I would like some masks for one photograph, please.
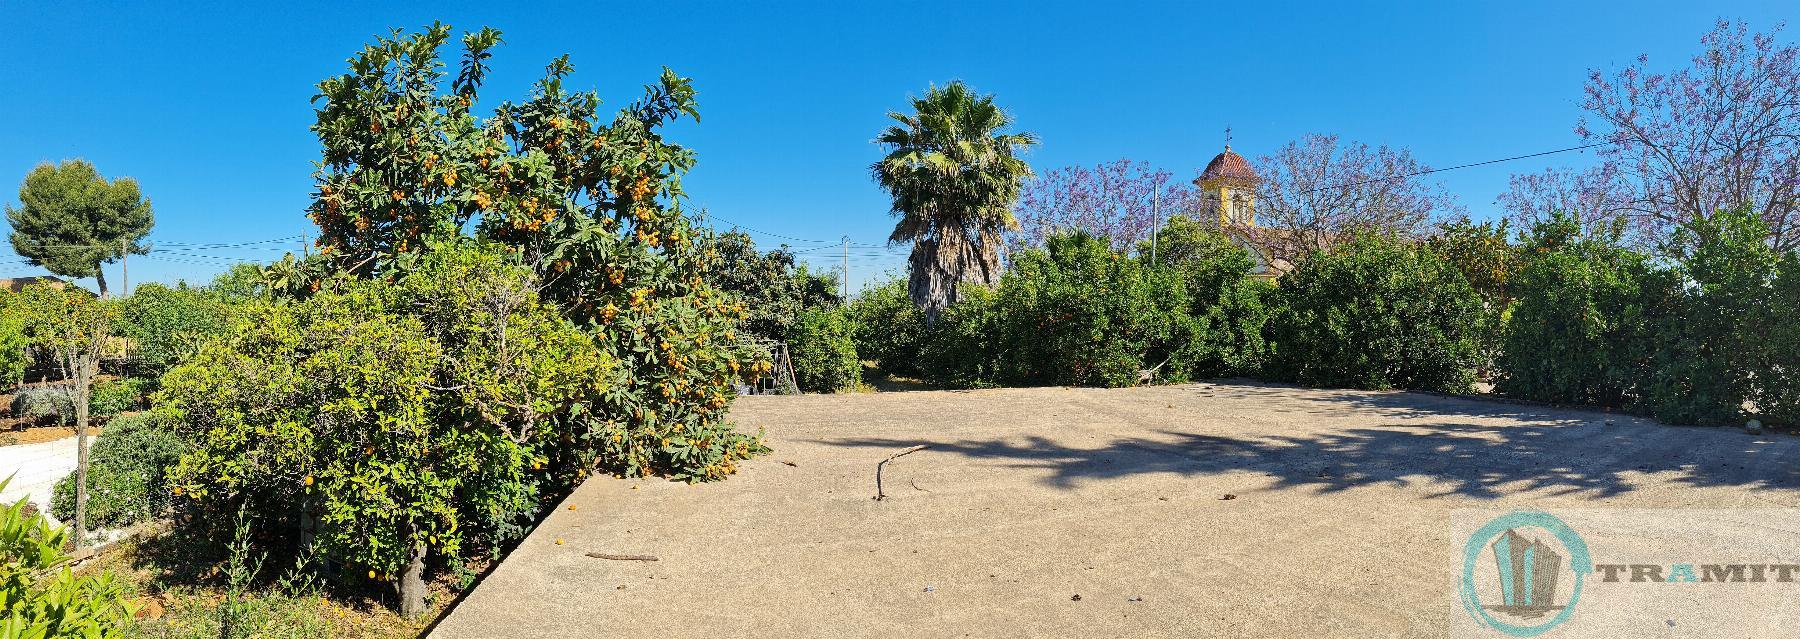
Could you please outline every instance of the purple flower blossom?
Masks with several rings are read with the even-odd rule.
[[[1148,239],[1158,211],[1164,221],[1173,213],[1196,210],[1196,194],[1191,184],[1173,178],[1173,174],[1144,162],[1121,159],[1092,167],[1072,166],[1046,171],[1026,184],[1015,208],[1019,228],[1008,236],[1009,247],[1013,250],[1042,245],[1045,238],[1057,232],[1082,230],[1109,241],[1115,250],[1125,251]]]

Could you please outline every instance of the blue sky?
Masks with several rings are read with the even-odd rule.
[[[1440,167],[1572,146],[1583,79],[1588,68],[1615,69],[1643,52],[1663,69],[1684,65],[1715,18],[1745,19],[1760,31],[1799,14],[1793,1],[1576,3],[1572,2],[1262,3],[1003,2],[633,3],[588,2],[575,4],[318,2],[217,4],[37,2],[0,0],[0,123],[0,201],[16,204],[18,183],[36,163],[81,157],[109,176],[135,176],[155,205],[157,225],[150,238],[168,250],[131,261],[132,281],[204,281],[236,259],[268,260],[298,246],[298,239],[202,250],[192,245],[244,243],[296,236],[311,230],[304,216],[318,144],[310,132],[312,88],[376,33],[442,21],[462,30],[490,24],[506,32],[486,97],[522,97],[548,60],[567,51],[578,69],[573,86],[598,89],[611,109],[635,98],[664,64],[695,79],[704,121],[675,128],[673,138],[696,149],[700,163],[686,181],[693,205],[755,230],[759,245],[793,244],[807,260],[834,267],[843,259],[834,243],[882,244],[892,226],[885,195],[867,176],[885,116],[928,85],[958,78],[992,94],[1043,141],[1027,158],[1039,170],[1127,157],[1151,162],[1189,179],[1219,150],[1228,124],[1237,150],[1253,157],[1310,131],[1406,147],[1427,164]],[[1592,156],[1566,154],[1437,175],[1476,217],[1489,217],[1510,173],[1588,162]],[[849,269],[855,286],[903,265],[903,250],[853,249]],[[42,274],[0,244],[0,277]]]

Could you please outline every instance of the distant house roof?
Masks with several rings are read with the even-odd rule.
[[[1254,184],[1260,180],[1249,160],[1231,150],[1228,144],[1224,151],[1213,158],[1204,169],[1196,183],[1222,182],[1244,184]]]
[[[59,288],[66,285],[66,281],[53,276],[30,276],[17,278],[0,278],[0,288],[12,292],[19,292],[26,286],[34,284],[45,284]]]

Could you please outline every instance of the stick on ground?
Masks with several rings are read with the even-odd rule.
[[[899,457],[927,448],[929,445],[916,445],[893,454],[878,463],[876,476],[877,488],[877,495],[873,498],[878,501],[885,499],[885,495],[882,489],[882,472],[885,464]]]
[[[594,552],[590,552],[585,555],[592,558],[611,560],[630,561],[659,561],[659,557],[647,555],[632,555],[610,554]]]

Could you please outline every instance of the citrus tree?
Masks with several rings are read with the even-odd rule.
[[[1144,371],[1179,373],[1181,379],[1198,343],[1196,322],[1187,312],[1188,302],[1181,279],[1174,270],[1150,267],[1113,250],[1110,241],[1079,231],[1050,236],[1042,249],[1029,249],[1014,256],[1013,268],[1003,277],[996,291],[998,311],[1003,325],[1004,381],[1011,383],[1123,387],[1138,383]]]
[[[1800,426],[1800,321],[1796,321],[1796,314],[1800,314],[1800,252],[1789,252],[1780,259],[1770,301],[1764,310],[1767,314],[1762,324],[1768,331],[1765,349],[1767,356],[1767,373],[1759,377],[1756,401],[1763,415],[1775,422],[1791,426]]]
[[[1666,287],[1646,256],[1623,247],[1620,233],[1593,229],[1573,215],[1558,212],[1531,228],[1521,247],[1521,266],[1506,288],[1517,300],[1504,331],[1497,367],[1496,391],[1529,400],[1624,408],[1639,395],[1638,387],[1647,376],[1650,318],[1664,314],[1654,292]]]
[[[1182,215],[1175,215],[1156,233],[1157,245],[1153,253],[1148,242],[1139,242],[1138,256],[1160,268],[1172,269],[1179,275],[1185,289],[1188,315],[1197,323],[1191,343],[1164,373],[1165,378],[1207,378],[1259,374],[1267,349],[1262,332],[1270,313],[1266,300],[1273,296],[1273,285],[1251,276],[1257,264],[1247,247],[1214,227]]]
[[[1740,424],[1761,379],[1783,374],[1779,367],[1770,367],[1764,359],[1765,350],[1776,330],[1765,322],[1777,325],[1792,321],[1766,308],[1776,297],[1774,289],[1781,257],[1770,245],[1770,231],[1761,214],[1747,207],[1737,207],[1690,219],[1676,231],[1667,251],[1678,286],[1672,287],[1674,312],[1657,318],[1653,373],[1643,388],[1645,407],[1665,422],[1710,425]]]
[[[228,521],[240,508],[264,536],[313,537],[319,552],[376,581],[402,580],[402,612],[423,611],[422,573],[428,560],[453,560],[518,538],[556,490],[584,476],[595,455],[582,438],[590,406],[614,386],[615,359],[536,294],[537,280],[506,253],[462,242],[427,252],[406,272],[389,279],[335,278],[304,300],[265,299],[246,304],[229,332],[165,375],[155,415],[193,445],[168,474],[173,491],[206,522]]]
[[[0,290],[0,390],[10,390],[22,381],[28,361],[27,342],[22,311],[13,309],[15,295],[8,291]]]
[[[118,315],[116,300],[100,300],[84,289],[72,286],[56,286],[36,284],[23,288],[16,304],[24,321],[25,333],[31,344],[49,354],[64,382],[54,388],[65,394],[74,413],[77,438],[77,484],[82,487],[76,493],[73,543],[78,547],[85,542],[87,530],[86,505],[87,500],[90,412],[89,402],[95,380],[99,374],[100,360],[111,346]]]
[[[1274,348],[1266,370],[1276,378],[1312,386],[1469,392],[1473,386],[1478,350],[1476,334],[1482,301],[1458,269],[1433,251],[1393,236],[1365,234],[1311,256],[1281,281],[1277,297],[1279,304],[1266,329]]]
[[[219,294],[182,283],[172,286],[155,283],[146,283],[134,288],[130,295],[121,298],[119,334],[131,341],[132,373],[152,378],[185,360],[203,343],[222,332],[229,323],[230,303]]]

